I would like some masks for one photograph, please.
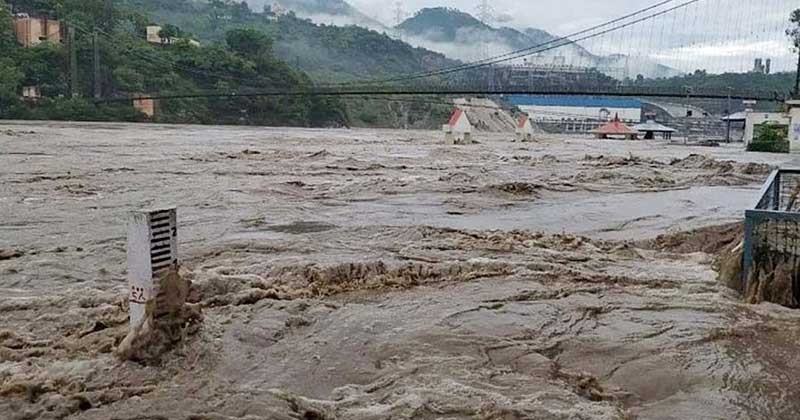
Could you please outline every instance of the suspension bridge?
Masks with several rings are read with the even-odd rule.
[[[295,88],[252,86],[251,81],[196,68],[139,52],[141,58],[159,61],[179,71],[240,83],[234,91],[214,91],[171,93],[151,92],[140,97],[146,99],[229,98],[263,96],[353,96],[372,97],[497,95],[574,95],[775,101],[783,101],[793,94],[793,86],[699,85],[687,80],[687,84],[679,86],[658,81],[699,71],[704,74],[745,73],[773,74],[794,72],[800,65],[787,33],[790,12],[798,7],[796,0],[662,0],[641,9],[622,14],[616,18],[513,51],[499,51],[482,59],[427,71],[393,76],[336,83],[317,83],[301,89]],[[101,102],[124,101],[130,98],[97,98]],[[100,32],[108,42],[114,42],[112,35]],[[98,32],[85,28],[77,28],[87,33]]]

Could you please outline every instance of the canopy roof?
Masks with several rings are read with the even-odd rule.
[[[635,125],[631,128],[639,132],[665,132],[663,133],[670,132],[668,133],[676,132],[676,130],[672,128],[663,125],[649,119],[646,123]]]
[[[599,127],[591,132],[596,134],[615,135],[633,135],[638,133],[623,123],[619,119],[617,114],[613,121],[609,123]]]
[[[737,112],[729,115],[722,118],[723,121],[746,121],[747,116],[748,112],[743,111],[741,112]]]

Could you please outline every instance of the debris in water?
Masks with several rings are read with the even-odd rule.
[[[202,315],[198,307],[187,303],[191,282],[180,275],[177,269],[172,269],[159,279],[159,292],[157,297],[148,301],[145,308],[145,315],[140,323],[134,326],[119,346],[115,353],[119,359],[146,362],[157,361],[161,356],[187,337],[197,332],[202,319]]]

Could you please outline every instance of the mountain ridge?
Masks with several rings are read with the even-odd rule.
[[[468,13],[452,8],[442,7],[422,8],[395,28],[401,32],[404,39],[417,46],[442,53],[451,58],[466,61],[485,59],[487,52],[490,57],[522,50],[531,51],[537,46],[561,40],[563,45],[555,48],[507,61],[511,64],[564,65],[583,67],[592,67],[605,70],[606,74],[614,78],[634,77],[640,73],[647,77],[656,78],[676,76],[681,72],[645,58],[635,58],[619,54],[607,56],[596,55],[576,43],[569,42],[563,38],[538,28],[517,29],[505,26],[493,27],[481,21]],[[484,48],[478,48],[475,44],[483,44]]]

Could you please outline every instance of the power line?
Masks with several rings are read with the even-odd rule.
[[[372,81],[360,84],[368,85],[412,80],[431,77],[480,68],[538,53],[549,51],[589,39],[597,37],[644,22],[699,2],[700,0],[690,0],[671,8],[619,25],[604,30],[599,32],[574,39],[569,39],[573,36],[571,35],[531,47],[504,54],[490,60],[479,60],[470,64],[429,72],[423,74]],[[357,85],[360,83],[354,82],[335,84],[339,86],[348,85]],[[549,45],[560,41],[563,43],[556,45]],[[661,3],[668,3],[675,0],[667,0]],[[598,26],[608,26],[604,24]],[[580,31],[585,33],[590,31]],[[539,46],[545,46],[538,49]]]
[[[254,80],[251,78],[238,77],[233,75],[215,72],[185,66],[157,55],[151,55],[141,50],[133,48],[129,48],[120,51],[151,62],[168,66],[181,71],[204,77],[230,80],[249,85]],[[96,27],[96,32],[105,37],[111,45],[115,45],[121,47],[118,43],[119,38]],[[94,32],[74,22],[67,23],[73,26],[85,34],[93,35]],[[265,85],[260,86],[250,86],[248,87],[260,88],[268,87]]]
[[[628,14],[571,34],[518,50],[471,62],[439,69],[431,71],[407,74],[387,79],[380,79],[361,81],[344,82],[331,85],[342,86],[360,84],[372,84],[385,83],[423,78],[429,77],[477,68],[517,58],[519,54],[526,53],[533,54],[546,51],[554,48],[539,51],[537,50],[558,42],[570,41],[565,44],[558,45],[556,48],[578,42],[570,40],[572,38],[586,34],[648,12],[673,2],[677,0],[662,0],[660,2]],[[678,7],[665,11],[668,12],[701,0],[693,0]],[[622,26],[615,29],[623,28]]]

